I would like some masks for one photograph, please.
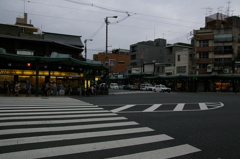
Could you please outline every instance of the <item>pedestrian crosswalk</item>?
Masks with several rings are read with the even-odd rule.
[[[125,113],[144,112],[164,112],[189,111],[193,111],[210,110],[220,108],[224,106],[225,105],[221,102],[203,102],[201,103],[170,103],[152,104],[137,104],[119,105],[99,105],[102,107],[109,110],[114,113]]]
[[[0,158],[8,159],[13,158],[107,158],[111,159],[122,158],[134,159],[139,158],[169,158],[192,154],[201,151],[201,150],[186,143],[180,143],[172,142],[174,138],[165,134],[160,134],[154,130],[148,127],[142,126],[138,123],[134,121],[130,121],[126,118],[115,113],[131,107],[134,105],[128,105],[123,108],[115,109],[115,111],[110,111],[98,106],[83,102],[76,99],[67,98],[56,98],[52,97],[47,99],[35,98],[16,98],[22,102],[14,102],[13,96],[13,102],[6,101],[1,97],[0,110]],[[156,104],[145,110],[146,112],[154,110],[161,106],[161,104]]]

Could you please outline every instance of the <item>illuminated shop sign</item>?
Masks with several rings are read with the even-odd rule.
[[[17,50],[17,54],[20,55],[28,55],[33,56],[34,55],[34,51],[26,50]]]
[[[50,73],[49,75],[49,71],[39,71],[39,76],[57,76],[72,77],[83,77],[83,73],[80,74],[72,72],[64,72],[54,71],[50,71]],[[4,69],[0,69],[0,75],[29,75],[36,76],[36,71],[34,70],[18,70]]]

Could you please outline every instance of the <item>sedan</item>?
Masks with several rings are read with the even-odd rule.
[[[164,85],[156,85],[151,89],[155,92],[166,92],[170,93],[171,89],[172,88],[167,87]]]

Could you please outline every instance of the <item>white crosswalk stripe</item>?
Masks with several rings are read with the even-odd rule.
[[[58,98],[56,103],[56,99],[37,99],[39,104],[35,105],[30,104],[21,97],[21,104],[11,104],[6,101],[0,104],[0,158],[8,159],[13,158],[38,158],[64,156],[64,158],[96,158],[95,153],[92,157],[90,152],[99,153],[100,156],[105,151],[113,151],[119,149],[131,147],[141,147],[151,145],[155,148],[152,151],[139,149],[139,153],[129,151],[128,155],[119,151],[121,155],[107,154],[109,153],[104,154],[104,157],[96,157],[99,158],[151,158],[155,156],[162,158],[176,157],[202,151],[188,144],[172,145],[166,144],[164,143],[175,139],[165,134],[159,134],[154,130],[150,128],[141,126],[137,122],[131,121],[124,117],[120,116],[116,113],[133,107],[136,105],[129,105],[117,108],[112,111],[105,110],[101,107],[83,102],[75,99],[65,98],[64,99]],[[156,104],[144,110],[147,112],[154,111],[162,105],[160,104]],[[48,100],[48,102],[41,102],[41,100]],[[57,103],[62,103],[58,107]]]
[[[214,102],[210,103],[206,102],[207,103],[171,103],[153,104],[140,104],[122,105],[109,105],[111,106],[105,105],[100,106],[108,109],[112,112],[115,113],[124,113],[143,112],[164,112],[187,111],[195,111],[210,110],[220,108],[224,106],[224,104],[220,102]],[[111,109],[108,108],[115,107],[117,108]],[[172,106],[172,107],[170,106],[171,104]],[[131,108],[131,110],[128,109]]]

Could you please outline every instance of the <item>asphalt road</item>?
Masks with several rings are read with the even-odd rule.
[[[129,120],[138,122],[141,126],[145,126],[153,129],[161,134],[166,134],[174,138],[174,142],[177,144],[182,144],[186,143],[200,149],[201,151],[180,157],[176,157],[184,159],[188,158],[199,159],[207,158],[216,159],[239,159],[240,157],[240,98],[240,94],[228,93],[179,93],[175,92],[167,93],[141,93],[125,91],[110,91],[111,95],[107,96],[84,97],[80,97],[81,100],[97,105],[105,109],[114,111],[120,115],[128,118]],[[155,104],[162,104],[154,111],[143,111]],[[200,109],[199,103],[207,103],[207,109]],[[179,103],[181,109],[177,110],[174,110]],[[127,108],[123,106],[127,105],[134,105]],[[181,104],[184,104],[184,108],[181,108]]]
[[[51,97],[0,97],[0,158],[68,158],[101,159],[105,158],[112,159],[151,159],[155,158],[200,159],[240,159],[240,130],[239,117],[240,111],[239,100],[240,94],[228,93],[179,93],[175,92],[167,93],[160,93],[136,91],[110,90],[110,95],[104,95],[85,97],[74,96],[70,97],[65,96]]]

